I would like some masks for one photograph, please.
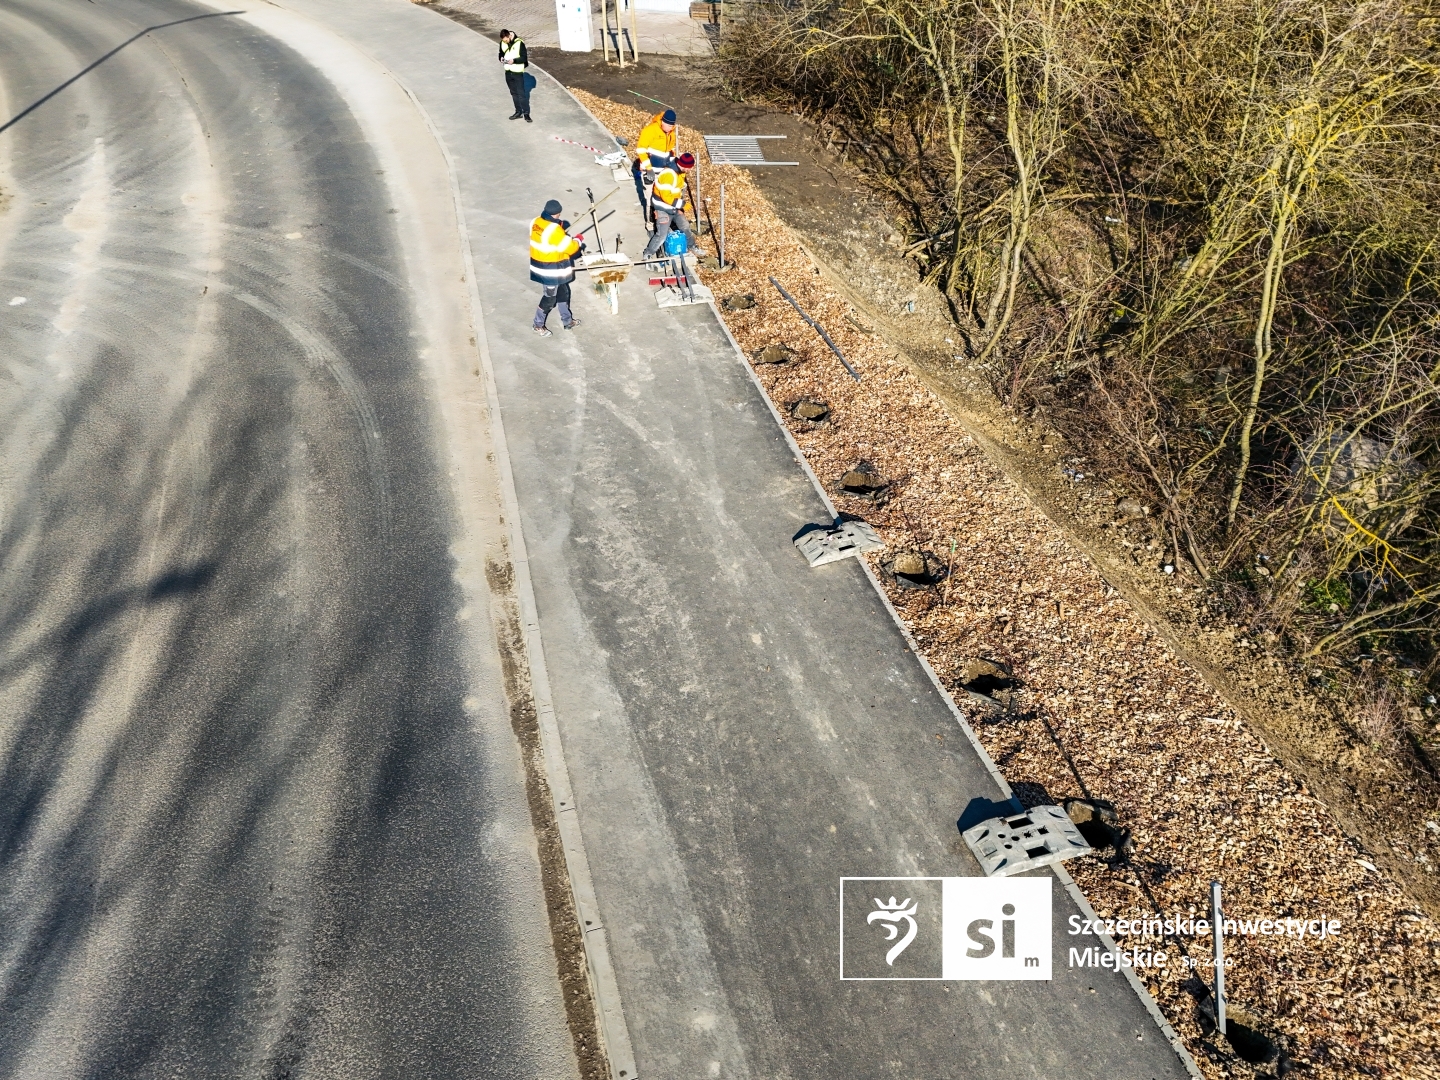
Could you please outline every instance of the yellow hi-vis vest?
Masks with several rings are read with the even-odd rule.
[[[643,128],[637,140],[636,152],[641,170],[656,170],[673,167],[677,128],[667,133],[661,127],[661,118],[663,114],[656,114]]]
[[[530,250],[531,280],[547,285],[557,285],[574,280],[575,274],[572,267],[573,257],[580,249],[579,241],[567,235],[562,224],[538,216],[532,223],[530,233]]]
[[[522,39],[517,36],[512,39],[510,45],[505,47],[502,54],[504,62],[503,66],[506,71],[525,72],[525,65],[519,62],[520,51],[524,43]]]
[[[677,211],[683,211],[685,207],[685,184],[683,175],[673,169],[667,168],[657,174],[652,192],[654,202]]]

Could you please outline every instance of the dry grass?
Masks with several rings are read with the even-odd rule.
[[[833,412],[824,424],[786,420],[821,481],[830,483],[862,459],[895,484],[884,507],[847,506],[879,527],[891,550],[924,550],[955,563],[947,598],[940,589],[890,589],[891,598],[947,687],[957,692],[961,665],[979,655],[1010,662],[1023,684],[1006,713],[976,717],[977,733],[1012,784],[1033,802],[1085,794],[1111,800],[1136,839],[1136,852],[1128,861],[1089,857],[1070,864],[1078,882],[1101,916],[1118,918],[1201,909],[1210,879],[1223,881],[1233,916],[1340,919],[1344,933],[1322,943],[1283,938],[1234,940],[1235,969],[1227,978],[1231,1001],[1263,1017],[1307,1076],[1334,1078],[1368,1075],[1411,1078],[1439,1076],[1440,927],[1420,913],[1390,876],[1362,865],[1364,853],[1347,839],[1328,812],[1106,583],[1096,568],[1001,473],[882,339],[855,326],[853,310],[819,276],[788,229],[741,169],[707,166],[706,191],[714,196],[723,177],[727,191],[727,252],[738,268],[707,277],[718,297],[753,292],[756,307],[722,314],[748,356],[777,341],[797,351],[794,363],[755,370],[783,415],[803,396],[828,403]],[[1249,1066],[1202,1035],[1183,967],[1148,976],[1148,986],[1208,1077],[1250,1076]],[[772,273],[822,325],[865,378],[858,385],[767,282]],[[575,89],[576,95],[616,134],[632,139],[646,115]],[[1207,942],[1188,939],[1179,943],[1203,955]]]

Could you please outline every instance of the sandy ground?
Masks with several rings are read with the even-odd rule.
[[[1247,934],[1229,938],[1228,1002],[1253,1014],[1304,1076],[1439,1076],[1436,1001],[1439,929],[1386,873],[1367,860],[1321,803],[1105,580],[1097,566],[1005,476],[884,339],[830,286],[743,169],[709,167],[706,184],[711,193],[723,175],[727,190],[727,255],[737,266],[705,278],[719,298],[753,295],[755,306],[721,313],[752,361],[763,347],[780,342],[795,352],[790,362],[756,369],[813,467],[844,508],[877,525],[889,548],[874,561],[890,582],[891,598],[951,691],[965,700],[966,663],[989,657],[1013,671],[1015,686],[972,714],[980,737],[1011,783],[1031,805],[1079,795],[1111,801],[1136,845],[1128,857],[1107,849],[1069,865],[1102,918],[1204,917],[1209,881],[1223,882],[1228,918],[1339,922],[1339,933],[1325,938]],[[1257,1071],[1201,1030],[1210,937],[1173,935],[1164,941],[1135,935],[1122,944],[1169,951],[1170,964],[1142,972],[1144,979],[1208,1077],[1249,1076]],[[616,134],[632,139],[646,114],[578,90],[576,94]],[[887,573],[900,552],[922,553],[945,580],[917,589]],[[858,383],[770,284],[772,274],[827,331],[863,378]],[[839,477],[862,463],[890,485],[878,501],[839,494]],[[828,417],[812,423],[791,414],[802,397],[828,406]]]

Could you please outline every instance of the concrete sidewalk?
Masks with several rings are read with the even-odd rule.
[[[642,282],[623,285],[619,319],[579,282],[580,330],[540,340],[528,328],[538,290],[527,280],[526,228],[547,197],[559,198],[576,219],[588,184],[598,197],[615,186],[587,153],[552,136],[603,145],[605,132],[543,72],[533,98],[534,125],[506,122],[510,106],[490,42],[433,12],[395,0],[279,0],[343,33],[386,65],[426,109],[455,161],[476,268],[486,350],[494,369],[553,699],[639,1077],[1005,1077],[1184,1077],[1188,1071],[1133,988],[1115,972],[1068,969],[1066,920],[1076,909],[1065,890],[1054,887],[1055,978],[1047,983],[840,982],[837,906],[841,876],[937,876],[978,873],[954,826],[971,800],[1004,796],[857,562],[810,570],[791,546],[791,535],[828,512],[715,314],[707,307],[658,310]],[[601,233],[637,253],[646,238],[632,192],[621,189]]]

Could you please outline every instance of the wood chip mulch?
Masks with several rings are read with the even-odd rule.
[[[704,191],[715,214],[720,180],[726,185],[726,253],[736,268],[703,276],[718,299],[753,293],[755,307],[720,312],[748,357],[777,342],[795,351],[791,362],[754,369],[817,474],[832,491],[842,474],[863,462],[891,485],[882,504],[836,497],[837,505],[872,522],[888,545],[872,562],[897,609],[941,678],[966,710],[982,742],[1027,805],[1081,795],[1111,801],[1136,844],[1128,859],[1108,850],[1066,864],[1101,918],[1206,917],[1209,881],[1223,882],[1228,918],[1338,920],[1342,931],[1333,938],[1230,936],[1226,1000],[1254,1015],[1303,1077],[1440,1077],[1440,930],[1384,872],[1372,868],[1323,806],[1108,584],[1098,570],[996,467],[862,316],[826,284],[780,216],[739,167],[711,167],[697,132],[683,128],[684,147],[702,158]],[[1229,1046],[1202,1032],[1198,1004],[1211,972],[1183,966],[1183,955],[1205,961],[1212,946],[1208,936],[1169,939],[1170,965],[1139,973],[1207,1077],[1258,1075]],[[1008,664],[1019,684],[1001,709],[973,708],[961,682],[963,665],[983,656]],[[927,553],[952,569],[948,582],[912,589],[884,573],[883,563],[904,551]],[[647,114],[578,90],[573,92],[613,133],[633,141]],[[864,378],[859,384],[767,281],[772,274],[825,329]],[[802,397],[829,405],[829,416],[817,424],[791,416]],[[1132,937],[1118,944],[1154,949],[1159,942]]]

